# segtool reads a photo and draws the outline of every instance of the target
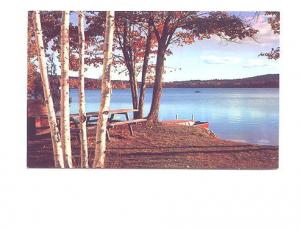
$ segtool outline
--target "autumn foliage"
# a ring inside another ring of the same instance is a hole
[[[176,46],[181,46],[193,44],[198,40],[209,39],[213,36],[217,36],[228,41],[236,41],[241,40],[247,37],[254,37],[258,31],[242,19],[234,15],[227,12],[171,11],[117,11],[115,14],[115,29],[113,43],[113,72],[121,74],[125,73],[128,76],[131,90],[133,108],[138,108],[141,112],[143,109],[143,100],[148,81],[152,81],[154,85],[151,108],[148,118],[154,120],[158,120],[159,106],[163,83],[163,75],[168,68],[165,65],[165,60],[168,55],[172,55],[172,48]],[[100,67],[103,63],[103,49],[105,22],[105,12],[99,11],[88,11],[84,13],[86,18],[85,27],[85,64],[88,66]],[[48,58],[48,64],[54,63],[56,58],[60,57],[60,47],[59,38],[62,13],[58,11],[45,11],[41,13],[41,21],[44,37],[45,50],[49,57],[54,53],[55,58]],[[30,17],[31,12],[29,12],[28,21],[28,93],[35,91],[34,80],[37,77],[35,64],[36,62],[36,52],[31,44],[34,40],[32,33],[32,23]],[[78,27],[76,23],[70,23],[69,27],[70,57],[70,70],[78,71],[79,67],[78,32]],[[275,32],[279,32],[279,18],[276,12],[266,12],[270,15],[274,16],[269,21]],[[140,117],[144,116],[143,112],[134,115]],[[140,87],[138,81],[142,82]],[[275,48],[274,52],[278,52]]]

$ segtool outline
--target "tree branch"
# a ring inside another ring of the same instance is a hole
[[[150,18],[149,23],[152,25],[153,29],[154,32],[158,41],[160,40],[160,36],[159,32],[156,27],[154,22],[153,18]]]

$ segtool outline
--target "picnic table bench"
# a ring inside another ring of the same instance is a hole
[[[107,128],[107,137],[109,142],[110,140],[109,130],[115,127],[115,126],[128,125],[128,126],[131,136],[133,136],[133,133],[132,124],[136,124],[136,123],[148,121],[145,119],[134,119],[132,120],[120,121],[110,122],[108,123]]]
[[[129,119],[129,113],[139,111],[136,109],[117,109],[113,110],[109,110],[110,117],[109,117],[107,125],[107,133],[106,133],[108,141],[110,141],[110,139],[109,130],[115,127],[115,126],[128,125],[129,133],[130,131],[131,136],[133,136],[133,132],[132,125],[140,122],[144,122],[148,120],[144,119]],[[88,119],[86,124],[91,123],[91,118],[94,117],[98,117],[98,113],[96,112],[91,112],[87,114]],[[114,119],[115,115],[125,115],[126,120],[124,121],[116,120]]]

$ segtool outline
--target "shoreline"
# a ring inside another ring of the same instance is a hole
[[[203,128],[199,128],[190,126],[172,125],[165,125],[161,123],[155,125],[143,124],[141,123],[133,126],[134,135],[130,136],[126,127],[117,127],[111,130],[111,140],[107,146],[107,155],[106,168],[132,168],[181,169],[185,168],[192,169],[278,169],[278,146],[252,144],[235,142],[221,139],[215,136],[209,131]],[[52,149],[50,135],[45,134],[35,139],[28,139],[27,156],[27,164],[28,168],[53,168]],[[72,147],[74,164],[78,166],[79,164],[80,145],[75,136],[72,136]],[[89,163],[91,166],[94,150],[94,145],[95,131],[89,131],[88,136],[89,157],[90,159]]]

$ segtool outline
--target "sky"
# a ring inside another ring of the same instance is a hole
[[[267,17],[262,13],[256,16],[255,12],[230,12],[239,16],[250,22],[260,32],[255,36],[255,40],[248,38],[237,43],[225,41],[215,36],[208,40],[198,41],[191,45],[186,45],[182,47],[170,46],[174,55],[167,56],[165,64],[166,68],[166,72],[164,76],[164,81],[200,80],[217,79],[229,79],[242,78],[271,73],[279,73],[279,60],[269,60],[265,57],[258,57],[259,53],[268,51],[279,46],[279,35],[274,34],[271,27],[267,21]],[[97,68],[92,67],[88,67],[85,77],[94,78],[100,78],[102,70],[101,67]],[[119,75],[113,72],[112,79],[121,79],[126,80],[129,78],[123,74]],[[71,22],[77,24],[77,19],[76,15],[71,15]],[[71,72],[70,76],[77,76],[78,72]]]

